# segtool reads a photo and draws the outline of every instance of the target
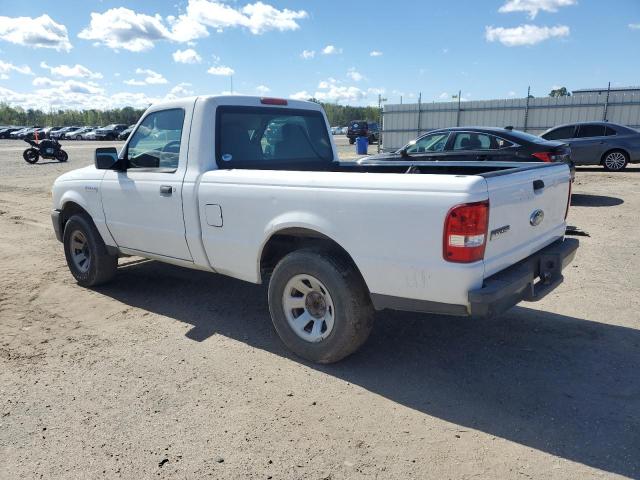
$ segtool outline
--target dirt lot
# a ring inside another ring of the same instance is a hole
[[[0,478],[130,478],[253,478],[257,479],[432,478],[640,478],[640,170],[637,166],[624,173],[608,174],[600,169],[579,169],[569,222],[588,231],[564,284],[542,302],[518,307],[496,320],[482,322],[395,312],[378,312],[374,332],[362,351],[338,365],[320,367],[295,359],[283,347],[270,324],[264,288],[231,279],[135,259],[125,259],[114,283],[92,291],[76,286],[65,265],[61,244],[56,242],[50,223],[50,185],[59,173],[91,163],[94,143],[66,142],[70,157],[68,165],[44,162],[29,166],[21,158],[22,142],[0,141]]]

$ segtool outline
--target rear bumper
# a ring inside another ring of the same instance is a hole
[[[579,245],[579,240],[571,238],[566,238],[555,242],[514,265],[493,275],[485,280],[481,288],[470,291],[468,295],[471,315],[475,317],[492,317],[500,314],[522,301],[537,301],[543,298],[560,284],[563,280],[562,270],[572,261]]]

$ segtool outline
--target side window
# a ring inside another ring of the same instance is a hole
[[[407,153],[419,153],[440,152],[444,150],[449,134],[448,132],[442,132],[427,135],[422,137],[416,141],[417,142],[406,149]]]
[[[544,139],[549,140],[568,139],[573,138],[574,130],[574,126],[570,125],[572,126],[567,126],[558,128],[549,132],[543,136]]]
[[[495,146],[492,147],[492,149],[500,149],[512,147],[515,145],[511,142],[507,140],[497,137],[492,137],[492,143],[495,143]]]
[[[136,130],[128,146],[127,156],[129,168],[159,168],[174,171],[178,168],[181,140],[184,118],[184,109],[171,109],[151,113],[145,118]]]
[[[584,138],[604,136],[605,129],[603,125],[591,124],[584,124],[579,126],[577,137],[580,138]]]
[[[453,147],[453,151],[468,150],[484,150],[497,149],[496,138],[487,134],[467,132],[457,133],[456,136]]]
[[[617,135],[617,132],[612,128],[608,126],[606,126],[605,129],[605,135],[608,136],[612,136]]]

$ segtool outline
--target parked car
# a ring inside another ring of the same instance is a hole
[[[128,138],[131,133],[135,128],[135,124],[133,125],[131,125],[120,133],[118,136],[119,141],[120,140],[124,140],[128,139]]]
[[[82,140],[96,140],[96,130],[98,129],[92,128],[82,134],[81,135]]]
[[[118,138],[119,134],[123,131],[129,127],[124,124],[112,124],[95,130],[95,140],[114,140]]]
[[[241,96],[215,96],[153,104],[145,113],[138,128],[119,153],[114,147],[96,149],[94,166],[68,172],[56,179],[52,191],[52,219],[56,236],[63,244],[69,271],[81,286],[92,287],[109,281],[116,275],[119,255],[134,255],[205,271],[215,272],[258,284],[268,282],[268,304],[275,329],[285,344],[299,356],[320,363],[335,362],[359,349],[372,329],[374,309],[392,308],[453,315],[486,317],[499,314],[522,300],[535,301],[554,290],[563,281],[562,272],[576,254],[578,240],[564,238],[570,193],[570,169],[563,163],[435,162],[411,169],[340,164],[321,105],[312,102]],[[280,124],[279,135],[264,136],[270,124]]]
[[[24,139],[27,135],[31,133],[39,127],[25,127],[21,129],[16,131],[15,131],[10,134],[10,138],[13,139]]]
[[[60,139],[65,138],[66,133],[77,130],[81,127],[77,126],[68,126],[56,130],[52,130],[49,135],[50,138],[55,139]]]
[[[83,140],[82,135],[94,129],[96,127],[78,127],[77,129],[66,132],[63,134],[63,138],[68,139],[79,140]]]
[[[357,137],[367,137],[370,144],[379,141],[380,135],[378,123],[359,120],[349,122],[347,129],[347,135],[350,144],[354,144]]]
[[[24,128],[25,127],[6,127],[0,130],[0,139],[9,139],[11,134],[11,133],[15,132]]]
[[[378,161],[411,160],[418,161],[484,161],[559,162],[570,163],[571,157],[571,149],[566,143],[555,141],[547,141],[537,136],[516,130],[504,128],[484,127],[453,127],[431,131],[410,142],[402,148],[395,152],[374,155],[364,158],[363,162]]]
[[[624,169],[628,163],[640,163],[640,132],[625,126],[607,122],[583,122],[558,126],[544,132],[540,137],[550,140],[559,140],[569,144],[572,152],[572,159],[575,165],[601,165],[608,171],[619,171]]]

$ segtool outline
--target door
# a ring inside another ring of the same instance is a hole
[[[570,141],[571,153],[571,157],[575,164],[580,165],[596,165],[600,163],[600,160],[605,148],[605,126],[601,124],[581,124],[578,128],[576,136]]]
[[[123,155],[128,168],[124,171],[107,171],[101,185],[102,202],[107,225],[118,246],[144,252],[188,261],[192,260],[186,241],[182,205],[183,179],[186,167],[187,134],[183,137],[184,109],[177,108],[152,112],[147,115],[133,134]]]

